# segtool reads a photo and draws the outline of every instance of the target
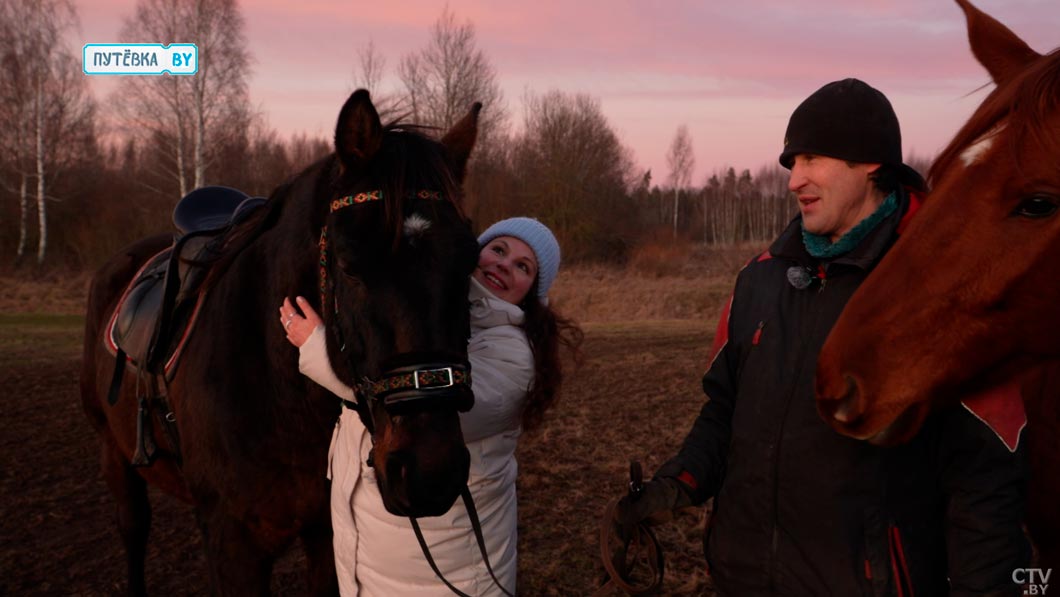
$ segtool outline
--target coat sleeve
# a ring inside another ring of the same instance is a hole
[[[326,350],[326,343],[323,326],[317,326],[307,340],[299,349],[299,370],[309,378],[341,398],[348,400],[354,400],[354,390],[337,378],[331,365]]]
[[[674,477],[684,482],[690,488],[694,503],[702,503],[717,493],[723,477],[731,435],[731,424],[737,389],[739,355],[737,348],[731,340],[732,324],[730,319],[734,303],[739,300],[739,294],[735,292],[719,322],[713,345],[714,356],[702,380],[702,387],[707,399],[677,455],[661,467],[656,473],[655,477]]]
[[[1021,587],[1012,581],[1013,570],[1030,566],[1030,547],[1022,528],[1025,511],[1025,488],[1027,473],[1026,450],[1018,435],[999,433],[969,407],[961,404],[943,413],[941,443],[940,476],[947,499],[946,515],[946,535],[951,596],[992,595],[1021,595]],[[1015,402],[1011,407],[1023,413],[1017,389]]]
[[[512,325],[503,325],[481,330],[473,335],[469,342],[468,351],[472,374],[472,389],[474,393],[474,406],[469,412],[461,414],[461,426],[466,443],[476,441],[505,431],[518,429],[528,390],[533,379],[534,363],[532,352],[522,329]]]

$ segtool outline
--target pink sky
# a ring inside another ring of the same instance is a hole
[[[903,126],[904,152],[933,157],[945,144],[986,94],[978,89],[990,80],[968,51],[962,11],[950,0],[738,0],[726,2],[598,0],[572,1],[449,0],[458,20],[474,22],[479,46],[495,65],[513,127],[521,123],[524,91],[585,92],[599,99],[603,110],[641,168],[651,168],[657,184],[668,177],[665,154],[678,126],[687,124],[692,135],[696,161],[695,184],[701,184],[712,171],[726,165],[753,169],[775,161],[789,114],[800,101],[826,82],[849,76],[859,77],[888,94]],[[396,68],[402,56],[424,46],[445,2],[422,0],[392,0],[386,2],[246,0],[242,3],[249,49],[255,61],[250,84],[251,98],[281,135],[303,132],[330,136],[339,107],[352,89],[358,50],[371,40],[388,61],[383,91],[397,89]],[[977,5],[1009,26],[1036,50],[1045,53],[1060,44],[1060,2],[1056,0],[978,0]],[[70,43],[79,50],[83,43],[116,41],[123,21],[132,13],[136,0],[76,0],[83,30]],[[92,87],[101,99],[113,89],[113,77],[93,77]]]

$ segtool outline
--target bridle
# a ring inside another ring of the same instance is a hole
[[[473,405],[469,364],[430,360],[384,370],[376,381],[365,377],[356,387],[357,393],[362,399],[358,401],[343,401],[346,406],[357,411],[374,440],[374,416],[380,407],[391,413],[401,412],[411,405],[427,401],[456,400],[455,406],[459,412],[466,412]],[[341,197],[331,202],[329,214],[342,209],[383,200],[385,195],[380,188]],[[329,283],[328,270],[328,245],[327,224],[321,227],[319,243],[319,288],[322,307],[325,303]],[[422,189],[409,194],[408,198],[437,201],[444,200],[444,195],[438,191]],[[342,353],[346,347],[336,317],[332,317],[328,328],[335,336]],[[338,313],[337,297],[334,303],[334,314]]]
[[[381,407],[389,416],[406,412],[411,406],[419,406],[426,402],[449,402],[454,400],[457,412],[467,412],[473,405],[470,364],[434,361],[427,361],[384,369],[378,379],[373,380],[366,377],[355,386],[355,401],[342,399],[343,406],[357,412],[370,435],[373,446],[366,464],[374,467],[375,417]],[[461,493],[483,561],[491,578],[505,595],[513,596],[498,580],[489,561],[479,518],[470,491],[465,483]],[[325,305],[328,283],[327,224],[321,228],[319,243],[319,285],[321,305]],[[330,213],[344,208],[383,200],[383,190],[372,190],[338,198],[331,203]],[[438,578],[459,597],[469,597],[445,579],[434,560],[415,517],[409,516],[415,535],[427,561]],[[430,190],[418,190],[409,197],[424,200],[443,200],[443,194]],[[330,326],[338,341],[341,353],[345,347],[339,326],[335,322]],[[333,309],[338,313],[337,299]]]
[[[329,214],[344,208],[382,200],[384,195],[382,190],[376,189],[342,197],[331,201]],[[321,305],[324,305],[328,279],[327,224],[321,227],[320,237],[318,243],[320,256],[318,265],[319,271],[319,290],[321,298]],[[409,194],[409,198],[428,200],[442,200],[446,198],[438,191],[423,189]]]

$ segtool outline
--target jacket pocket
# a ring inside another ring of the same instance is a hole
[[[769,325],[768,320],[757,320],[753,330],[744,330],[740,339],[741,354],[739,364],[739,386],[743,391],[762,381],[761,371],[763,366],[770,366],[769,359],[774,356],[763,343],[769,339],[766,330]]]
[[[891,583],[892,572],[890,564],[889,533],[889,526],[881,516],[878,510],[874,508],[866,508],[863,520],[864,527],[863,534],[863,550],[856,563],[857,567],[856,573],[861,580],[864,594],[876,597],[890,597],[895,594]]]

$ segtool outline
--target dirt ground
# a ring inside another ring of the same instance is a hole
[[[641,459],[648,474],[675,451],[702,403],[697,382],[705,366],[712,328],[708,321],[685,320],[587,325],[584,365],[569,380],[560,405],[552,412],[543,430],[523,438],[519,451],[519,593],[525,595],[588,595],[599,585],[602,575],[596,538],[598,518],[608,500],[624,491],[629,458]],[[81,411],[77,382],[82,324],[77,316],[0,315],[0,499],[4,514],[0,519],[0,595],[112,595],[125,591],[124,552],[113,521],[113,502],[99,474],[96,438]],[[193,515],[187,505],[152,491],[153,521],[146,574],[149,590],[158,595],[197,595],[207,593],[205,564]],[[667,559],[665,595],[701,595],[711,593],[703,565],[701,541],[703,510],[686,514],[659,531]],[[296,544],[275,567],[273,592],[282,596],[304,594],[303,556]]]

